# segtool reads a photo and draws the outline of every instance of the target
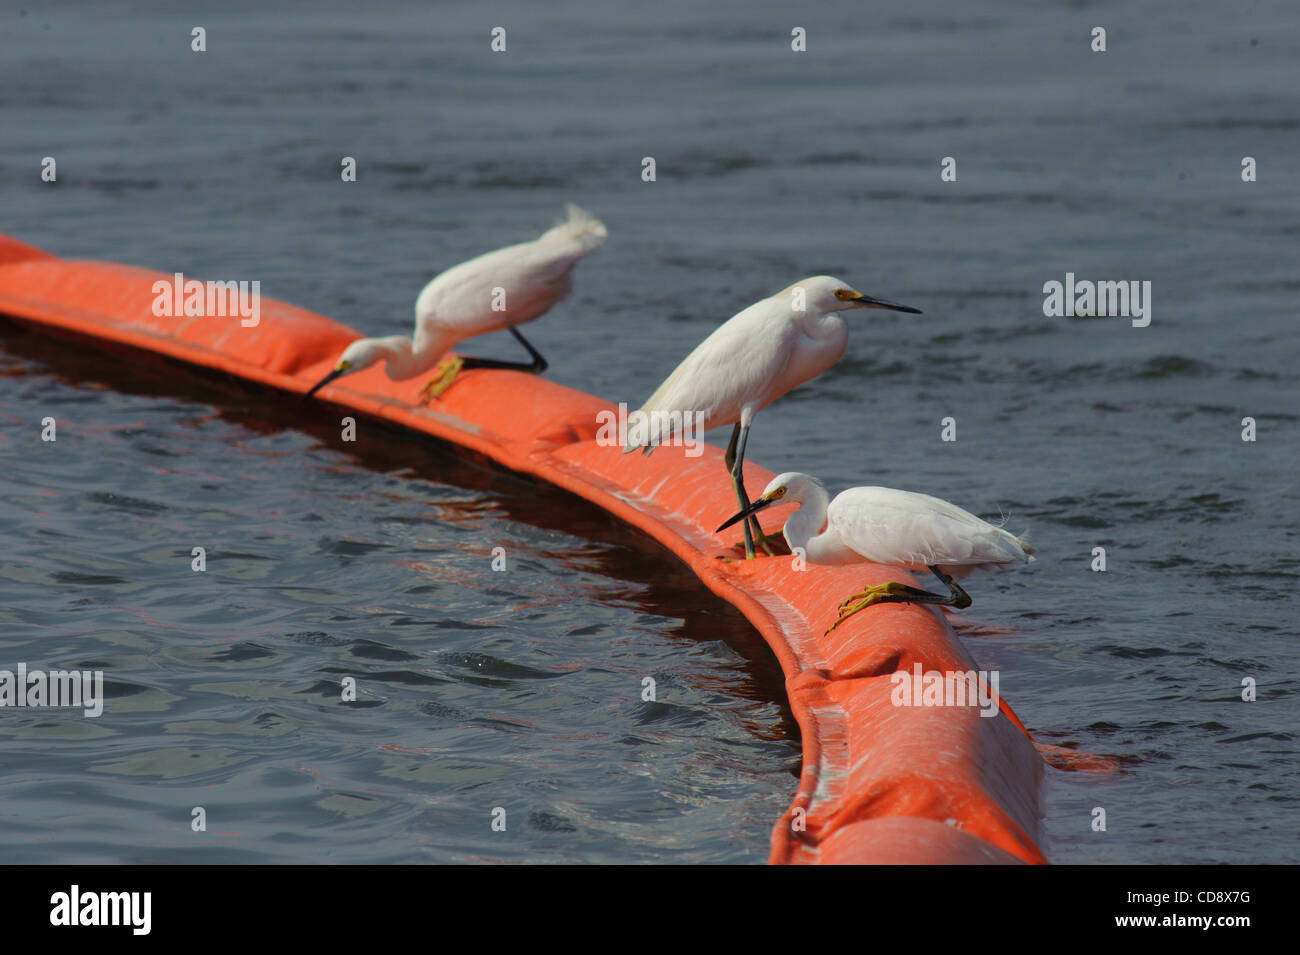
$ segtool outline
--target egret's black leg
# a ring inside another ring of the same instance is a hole
[[[958,609],[968,608],[972,603],[972,599],[966,591],[958,585],[952,577],[944,573],[936,565],[928,565],[930,571],[944,583],[949,588],[950,596],[947,601],[933,601],[953,606]]]
[[[743,482],[743,464],[744,452],[749,429],[737,423],[734,427],[727,454],[725,458],[740,508],[745,511],[750,504]],[[759,527],[751,514],[742,524],[744,536],[745,559],[755,558],[754,537],[750,526]],[[758,527],[758,537],[762,541],[762,530]]]
[[[733,429],[732,443],[728,450],[736,449],[731,462],[728,466],[742,510],[751,505],[743,484],[743,465],[749,427],[737,424]],[[756,515],[749,515],[745,522],[746,559],[754,557],[753,542],[757,542],[767,556],[776,556],[769,544]]]
[[[724,463],[731,478],[740,510],[744,510],[748,505],[747,496],[742,485],[736,480],[734,470],[737,443],[741,426],[737,423],[733,428],[727,449],[724,456]],[[750,524],[746,521],[744,529],[746,540],[750,540]]]
[[[732,472],[734,465],[736,448],[740,430],[740,426],[737,422],[733,427],[728,446],[724,456],[724,462],[729,474]]]
[[[533,361],[527,363],[462,356],[461,361],[461,369],[482,369],[515,370],[539,374],[545,373],[549,366],[546,360],[524,337],[514,326],[510,326],[506,329],[513,335],[528,352]]]

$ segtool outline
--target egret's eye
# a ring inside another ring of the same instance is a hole
[[[849,300],[853,295],[851,291],[844,289],[836,289],[834,294],[838,300]]]
[[[783,486],[775,490],[773,494],[773,498],[779,498],[783,496],[786,492],[786,488]]]

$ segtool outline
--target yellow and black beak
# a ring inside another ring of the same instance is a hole
[[[719,533],[723,530],[739,522],[747,517],[776,503],[779,498],[774,494],[770,497],[765,495],[752,502],[750,506],[738,512],[716,529],[715,533]]]
[[[865,308],[874,308],[891,310],[914,314],[923,314],[919,309],[882,300],[869,296],[860,294],[849,300],[860,307]]]
[[[321,388],[332,381],[345,374],[350,370],[351,366],[350,362],[341,362],[333,370],[317,383],[303,396],[302,400],[308,400]]]

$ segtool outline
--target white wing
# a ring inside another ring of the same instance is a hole
[[[429,322],[441,327],[453,328],[465,338],[534,320],[568,295],[572,287],[571,271],[583,257],[603,245],[608,232],[602,222],[575,206],[569,205],[567,220],[547,231],[538,239],[489,252],[448,269],[433,279],[422,291],[416,302],[417,325]],[[502,311],[492,311],[493,289],[504,289],[506,309]]]
[[[828,509],[828,521],[846,544],[871,562],[916,568],[932,565],[980,565],[1032,560],[1015,536],[946,501],[928,495],[881,487],[859,487],[844,491],[833,500]]]
[[[686,357],[641,407],[640,411],[647,415],[659,414],[666,427],[662,434],[651,431],[645,444],[655,444],[669,439],[667,413],[689,414],[703,411],[705,429],[738,422],[744,405],[753,403],[756,410],[767,403],[773,384],[781,379],[799,335],[797,327],[786,317],[778,318],[769,306],[769,300],[763,300],[735,315],[711,334]],[[643,445],[629,444],[628,450]]]

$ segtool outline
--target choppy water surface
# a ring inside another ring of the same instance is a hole
[[[304,4],[293,13],[231,4],[197,19],[159,5],[32,4],[0,14],[0,105],[6,144],[2,230],[61,255],[129,262],[201,277],[262,280],[262,291],[380,334],[408,330],[413,297],[432,273],[480,251],[535,235],[572,199],[609,224],[610,244],[580,266],[575,297],[532,327],[556,381],[635,404],[721,319],[802,276],[825,271],[926,314],[854,313],[848,355],[834,370],[763,412],[748,449],[755,462],[820,474],[832,487],[881,482],[940,495],[1031,532],[1040,560],[1031,570],[975,580],[963,639],[1038,738],[1120,758],[1123,772],[1103,778],[1049,771],[1045,850],[1059,862],[1294,862],[1296,808],[1297,370],[1294,332],[1298,195],[1294,180],[1300,12],[1288,4],[1119,6],[825,4],[795,13],[776,5],[401,5]],[[459,458],[430,442],[365,424],[355,449],[338,450],[336,423],[281,397],[231,388],[177,365],[83,351],[7,326],[0,358],[0,635],[5,663],[104,668],[111,696],[100,720],[8,711],[0,724],[0,843],[7,861],[758,861],[794,786],[799,747],[775,662],[742,618],[648,540],[567,496]],[[1066,275],[1153,282],[1153,323],[1044,318],[1041,287]],[[1109,52],[1090,53],[1086,36],[1098,22],[1109,27]],[[337,682],[358,676],[361,703],[339,705]],[[486,52],[494,25],[508,28],[507,54]],[[808,28],[809,53],[789,52],[791,26]],[[342,155],[358,158],[359,182],[338,181]],[[58,159],[58,185],[37,180],[44,155]],[[208,53],[189,52],[190,27],[207,27]],[[60,421],[57,444],[37,440],[44,415]],[[208,809],[208,834],[189,832],[191,807]],[[660,703],[640,702],[642,677],[658,680]],[[958,182],[939,182],[941,157],[957,158]],[[189,571],[192,546],[208,548],[207,573]],[[1258,680],[1259,703],[1240,702],[1242,678]],[[492,807],[507,807],[507,833],[488,829]],[[1092,807],[1107,808],[1108,832],[1089,831]],[[1241,157],[1257,158],[1259,181],[1241,182]],[[512,356],[502,335],[472,350]],[[490,572],[494,546],[506,548],[509,572]],[[658,182],[640,181],[645,155],[657,158]],[[939,440],[943,417],[957,418],[957,442]],[[1256,418],[1258,441],[1240,441],[1242,417]],[[1089,570],[1095,546],[1107,548],[1107,573]]]

